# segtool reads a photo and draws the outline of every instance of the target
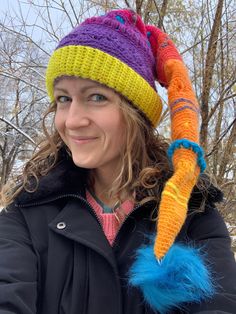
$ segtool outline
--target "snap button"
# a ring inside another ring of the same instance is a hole
[[[60,222],[58,223],[57,224],[57,229],[61,229],[60,230],[65,228],[66,227],[66,223],[64,222]]]

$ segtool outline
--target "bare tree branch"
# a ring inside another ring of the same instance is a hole
[[[3,117],[0,117],[0,120],[4,122],[9,125],[22,135],[27,138],[30,142],[36,146],[36,144],[34,140],[28,135],[23,131],[16,126],[12,123]]]
[[[3,30],[4,29],[11,33],[18,35],[16,36],[21,36],[27,39],[28,41],[28,42],[33,44],[42,51],[48,56],[50,57],[50,53],[49,53],[45,50],[30,37],[28,35],[20,33],[20,32],[14,30],[9,28],[1,23],[0,24],[0,28],[1,26]]]
[[[160,18],[158,23],[158,27],[161,28],[165,27],[164,26],[164,18],[166,14],[168,4],[168,0],[163,0],[161,9],[160,14]]]
[[[71,8],[73,12],[75,18],[77,22],[77,24],[79,24],[79,20],[76,14],[73,4],[72,5],[71,0],[68,0]]]
[[[30,82],[25,80],[21,77],[18,77],[12,74],[1,72],[0,75],[1,76],[7,77],[15,80],[19,80],[19,79],[23,82],[29,86],[30,86],[41,92],[44,92],[42,93],[46,94],[46,91],[38,86],[35,85]]]
[[[223,7],[223,0],[218,0],[217,8],[216,11],[213,25],[207,51],[205,71],[203,78],[203,89],[201,103],[202,123],[200,132],[201,144],[205,149],[207,146],[207,135],[208,125],[207,120],[209,112],[209,99],[210,89],[212,82],[213,75],[213,71],[215,64],[216,58],[217,41],[221,24],[221,19]]]
[[[153,2],[154,4],[159,17],[159,20],[162,20],[162,16],[160,11],[158,7],[158,5],[156,1],[157,0],[153,0]],[[164,32],[166,32],[163,22],[162,24],[162,28]]]
[[[126,4],[128,8],[131,8],[130,3],[129,4],[128,0],[125,0],[125,4]]]
[[[206,120],[206,123],[209,123],[210,120],[213,116],[219,106],[221,102],[231,98],[234,96],[231,95],[230,97],[226,97],[224,100],[224,96],[236,83],[236,78],[233,82],[232,81],[228,87],[227,85],[227,88],[222,92],[218,101],[211,109],[211,110]]]
[[[234,118],[234,119],[230,125],[228,127],[223,133],[212,149],[211,152],[206,154],[205,156],[208,157],[214,152],[219,144],[226,135],[235,124],[236,120],[236,118]]]

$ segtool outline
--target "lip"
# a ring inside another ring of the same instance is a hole
[[[71,140],[77,144],[84,144],[89,143],[97,139],[97,137],[93,137],[79,136],[69,136]]]

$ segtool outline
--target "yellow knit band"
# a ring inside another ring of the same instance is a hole
[[[162,105],[161,100],[157,93],[148,83],[145,79],[126,64],[114,57],[100,50],[85,46],[66,46],[55,50],[50,59],[46,73],[46,85],[49,96],[52,102],[54,100],[53,91],[53,83],[56,78],[64,75],[73,76],[77,76],[93,80],[112,88],[124,96],[143,112],[144,112],[153,125],[155,127],[158,123],[162,110]]]

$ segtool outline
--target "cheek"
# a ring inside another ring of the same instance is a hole
[[[123,145],[125,141],[125,133],[126,135],[125,128],[126,130],[125,122],[122,115],[120,113],[115,120],[110,118],[109,121],[110,133],[113,144],[115,144],[116,147],[117,145],[117,149],[120,149],[121,145]]]
[[[61,114],[57,112],[55,113],[54,122],[56,130],[60,133],[63,131],[64,122],[63,119],[63,115],[61,115]]]

